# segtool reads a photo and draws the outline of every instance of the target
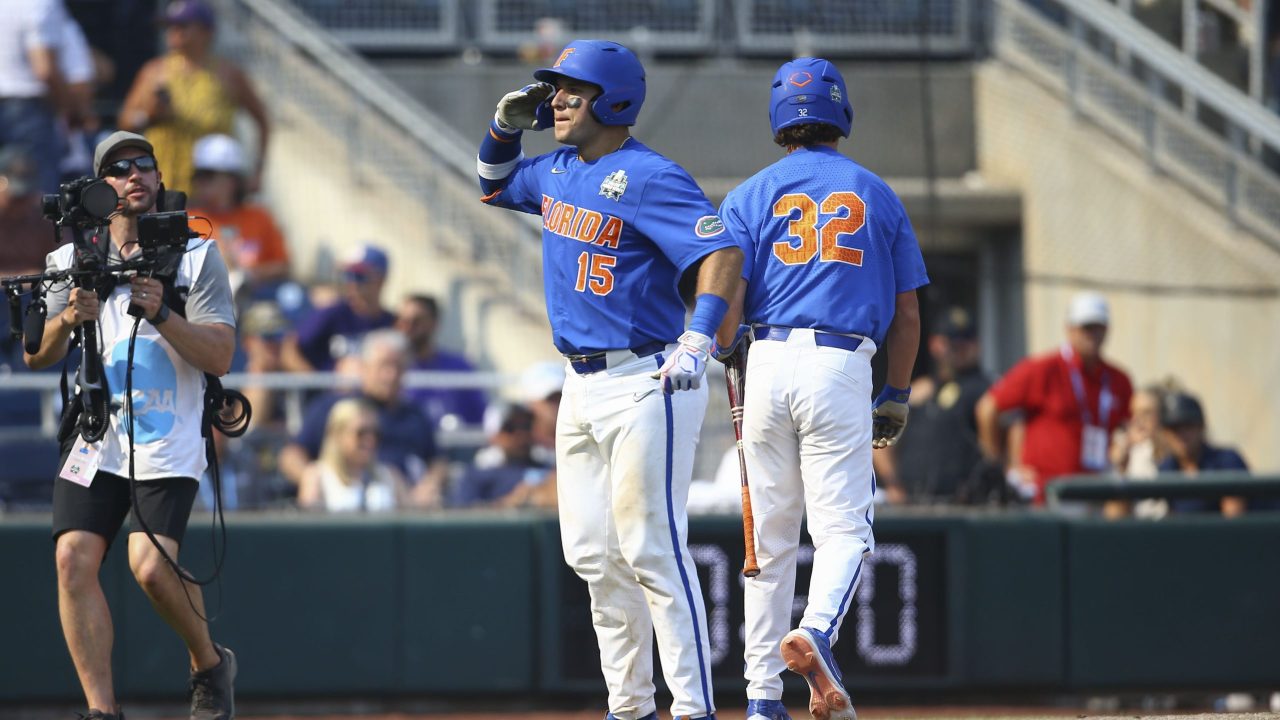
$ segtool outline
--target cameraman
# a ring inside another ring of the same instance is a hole
[[[229,369],[234,347],[234,320],[227,268],[212,241],[190,241],[173,285],[191,289],[185,301],[155,278],[137,276],[100,291],[77,287],[48,293],[49,317],[38,353],[26,356],[27,365],[38,370],[65,357],[74,328],[84,323],[98,324],[100,352],[111,393],[110,425],[102,439],[88,448],[100,452],[97,473],[85,476],[86,486],[60,476],[54,480],[53,520],[60,615],[64,634],[90,709],[87,718],[115,720],[120,714],[111,679],[112,624],[99,579],[100,566],[127,513],[132,517],[127,549],[132,572],[160,616],[178,633],[190,652],[192,720],[228,720],[234,716],[233,690],[236,656],[210,639],[200,587],[181,580],[144,531],[148,527],[170,558],[176,559],[206,462],[201,427],[206,373],[223,376]],[[93,168],[120,196],[118,210],[111,218],[104,265],[117,263],[138,253],[138,216],[155,211],[162,182],[150,143],[140,135],[117,131],[96,146]],[[127,351],[134,318],[126,313],[131,302],[144,311],[136,342],[133,377],[136,508],[132,500],[129,475],[129,439],[124,403]],[[74,263],[74,242],[48,255],[48,270],[65,270]]]

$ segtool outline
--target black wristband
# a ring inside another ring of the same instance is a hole
[[[170,309],[166,303],[163,300],[160,306],[154,317],[150,321],[153,326],[158,326],[168,320],[170,313]]]

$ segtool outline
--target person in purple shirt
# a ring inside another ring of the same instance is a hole
[[[288,369],[299,372],[332,370],[338,359],[353,352],[364,335],[373,330],[392,327],[396,316],[381,305],[381,294],[388,271],[389,261],[386,252],[374,245],[367,244],[358,248],[346,257],[341,268],[341,298],[334,304],[317,309],[298,323],[296,332],[287,343],[285,355]]]
[[[410,370],[471,372],[476,369],[464,356],[438,348],[435,338],[439,325],[439,305],[434,297],[416,294],[405,297],[400,305],[395,325],[407,338],[410,346]],[[485,392],[478,388],[433,388],[413,388],[407,393],[410,400],[425,412],[435,427],[440,427],[442,419],[451,416],[468,425],[479,425],[483,422],[487,401]]]

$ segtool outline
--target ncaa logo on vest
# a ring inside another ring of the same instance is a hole
[[[142,444],[160,441],[169,434],[175,422],[177,377],[173,363],[164,348],[154,341],[139,336],[135,347],[133,376],[133,410],[135,421],[135,442]],[[109,365],[105,369],[112,394],[112,405],[122,426],[126,421],[126,414],[123,406],[128,345],[126,340],[116,344],[111,353]]]

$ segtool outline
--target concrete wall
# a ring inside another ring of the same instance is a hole
[[[777,63],[708,60],[676,63],[650,63],[647,68],[648,95],[633,134],[639,139],[682,164],[700,183],[722,178],[741,180],[778,159],[782,151],[771,142],[768,102],[770,85]],[[855,115],[851,139],[841,147],[863,164],[885,177],[919,177],[925,175],[920,63],[840,62]],[[506,93],[532,81],[533,66],[503,60],[472,65],[453,60],[375,61],[376,66],[415,98],[478,144],[498,100]],[[974,167],[971,70],[968,63],[934,63],[927,66],[932,97],[931,116],[937,141],[937,175],[956,178]],[[550,133],[525,133],[525,150],[529,155],[550,151],[556,146]]]
[[[1173,375],[1204,400],[1211,439],[1239,447],[1254,469],[1274,470],[1280,466],[1280,288],[1280,255],[1265,249],[1260,240],[1234,227],[1222,212],[1171,179],[1147,168],[1138,154],[1086,121],[1076,118],[1062,100],[1010,68],[993,63],[978,68],[974,80],[978,167],[987,183],[1019,189],[1023,194],[1025,295],[1029,353],[1051,349],[1062,341],[1064,311],[1070,294],[1083,287],[1100,287],[1112,302],[1113,322],[1106,353],[1141,385]]]

